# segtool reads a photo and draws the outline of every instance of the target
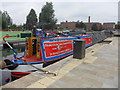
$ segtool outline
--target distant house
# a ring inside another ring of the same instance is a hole
[[[111,30],[115,29],[115,23],[103,23],[103,24],[102,28],[106,30]]]
[[[95,24],[97,25],[99,31],[101,28],[102,24],[98,22],[91,22],[89,23],[85,23],[87,31],[91,31],[92,29],[92,25]]]
[[[93,30],[92,29],[92,25],[95,24],[97,24],[98,30],[102,29],[109,30],[114,30],[115,28],[115,23],[113,22],[104,23],[102,24],[98,22],[83,22],[86,26],[86,30],[89,31]],[[60,28],[73,29],[71,30],[78,29],[76,27],[76,23],[78,22],[62,22],[58,25]]]
[[[63,28],[72,29],[76,29],[76,23],[78,22],[61,22],[59,25],[59,27]],[[86,23],[83,22],[86,26],[87,31],[90,31],[93,24],[97,24],[98,28],[99,29],[100,29],[102,24],[98,22],[94,22],[88,23],[84,22]]]
[[[76,29],[76,22],[61,22],[59,26],[59,27],[63,28],[72,29]]]

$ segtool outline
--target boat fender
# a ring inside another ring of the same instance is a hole
[[[7,66],[5,62],[4,61],[0,61],[0,69],[1,69]]]
[[[6,68],[10,69],[8,70],[13,70],[18,67],[18,64],[17,63],[13,63],[11,60],[7,59],[5,59],[4,62],[6,63],[7,67]]]

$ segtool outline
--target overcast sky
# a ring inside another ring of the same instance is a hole
[[[103,23],[104,22],[117,22],[118,20],[118,1],[120,0],[91,0],[88,2],[89,0],[59,0],[51,0],[53,2],[55,12],[55,16],[58,20],[58,24],[59,23],[63,21],[75,21],[79,20],[80,21],[87,22],[88,20],[88,16],[91,16],[91,22],[99,22]],[[13,19],[13,23],[18,24],[22,24],[26,22],[26,17],[28,14],[31,8],[33,8],[36,12],[37,16],[39,16],[40,11],[41,13],[41,8],[45,5],[45,0],[19,0],[21,1],[15,0],[1,0],[2,4],[1,6],[0,4],[0,10],[5,11],[7,11],[12,19]],[[46,0],[46,1],[50,1],[50,0]]]

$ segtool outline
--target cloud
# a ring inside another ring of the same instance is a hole
[[[13,22],[17,24],[21,24],[26,22],[26,17],[29,13],[32,7],[34,10],[35,10],[37,15],[38,15],[41,10],[42,7],[44,3],[39,2],[41,3],[32,2],[34,3],[30,2],[24,2],[26,3],[20,2],[9,2],[1,4],[3,5],[3,10],[7,11],[13,20]]]
[[[1,0],[1,2],[118,2],[120,0]]]
[[[56,17],[58,19],[58,23],[61,23],[59,22],[67,20],[70,21],[75,21],[79,20],[82,21],[80,20],[87,22],[88,15],[89,16],[91,16],[91,20],[97,22],[107,22],[111,21],[113,22],[117,22],[117,14],[118,16],[117,12],[118,12],[117,8],[117,0],[113,0],[111,1],[116,1],[116,2],[55,2],[53,3]],[[26,17],[28,14],[31,8],[33,8],[36,12],[37,16],[39,16],[39,14],[41,11],[42,6],[45,5],[45,2],[42,2],[34,0],[34,2],[30,0],[32,2],[27,1],[21,2],[5,2],[5,0],[2,4],[3,8],[3,10],[7,11],[13,20],[14,23],[18,24],[22,24],[26,22]],[[20,0],[16,0],[18,1]]]
[[[92,20],[98,22],[106,22],[111,21],[116,22],[117,20],[117,11],[118,13],[117,6],[117,2],[99,2],[101,3],[96,2],[92,3],[94,2],[81,2],[75,3],[77,2],[72,3],[68,2],[70,3],[64,3],[63,5],[61,4],[57,4],[55,3],[56,12],[56,16],[60,18],[60,19],[59,23],[62,20],[76,21],[78,20],[87,21],[88,16],[91,16]]]

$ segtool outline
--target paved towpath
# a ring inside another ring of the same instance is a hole
[[[74,59],[72,55],[64,59],[49,66],[45,68],[43,69],[45,69],[58,74],[56,77],[49,77],[37,72],[29,75],[18,80],[12,82],[12,83],[7,84],[2,88],[118,88],[118,37],[113,37],[115,38],[110,38],[106,40],[112,40],[112,42],[110,44],[100,43],[90,47],[86,49],[86,57],[83,59]]]

